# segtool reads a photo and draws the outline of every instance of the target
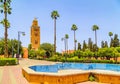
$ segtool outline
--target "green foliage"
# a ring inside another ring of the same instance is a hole
[[[0,58],[0,66],[9,65],[16,65],[17,63],[17,59],[15,58]]]
[[[90,58],[94,56],[94,53],[89,50],[86,50],[85,52],[87,57]]]
[[[78,28],[74,23],[71,28],[71,30],[76,31]]]
[[[56,55],[61,56],[62,56],[62,54],[58,52],[56,52]]]
[[[81,50],[81,45],[82,44],[78,43],[78,50]]]
[[[84,55],[83,56],[84,52],[80,50],[78,50],[74,52],[74,55],[79,57],[78,58],[85,56]]]
[[[116,49],[119,54],[120,52],[120,47],[116,47],[115,49]]]
[[[59,12],[55,10],[51,12],[51,15],[52,19],[57,19],[57,17],[60,17],[59,13],[57,13]]]
[[[33,58],[33,59],[37,57],[36,51],[34,50],[30,50],[28,54],[29,58]]]
[[[110,46],[111,47],[119,47],[120,46],[119,41],[118,35],[116,34],[115,34],[113,39],[111,39]]]
[[[108,44],[106,40],[105,43],[103,40],[101,43],[101,48],[108,48]]]
[[[41,44],[39,49],[41,49],[45,50],[45,51],[50,53],[51,57],[54,50],[54,46],[52,44],[48,43],[44,43],[42,44]]]
[[[90,73],[89,76],[88,80],[89,78],[89,81],[96,81],[97,79],[93,73]]]
[[[36,52],[37,56],[37,59],[43,59],[46,53],[46,51],[42,49],[38,49]]]
[[[91,51],[96,52],[97,52],[99,48],[98,48],[96,44],[93,44],[93,50]]]
[[[5,21],[8,29],[10,26],[10,22],[9,21],[4,19],[4,21],[3,19],[0,23],[1,25],[2,23],[5,28]]]
[[[84,39],[83,43],[83,47],[82,49],[84,52],[87,48],[87,45]]]
[[[76,43],[77,41],[75,36],[75,32],[78,28],[74,23],[71,28],[72,31],[74,31],[74,50],[76,50]]]
[[[88,40],[88,49],[91,51],[93,51],[93,43],[90,37]]]
[[[4,17],[2,21],[0,21],[0,22],[5,28],[4,27],[5,31],[5,36],[4,34],[5,40],[5,47],[4,50],[5,48],[4,52],[4,56],[7,57],[8,57],[8,46],[7,42],[8,34],[7,30],[10,26],[10,23],[7,18],[9,13],[10,15],[11,13],[12,8],[10,7],[11,3],[11,0],[1,0],[0,4],[1,2],[0,6],[1,4],[0,8],[0,12],[3,13]]]
[[[17,53],[18,45],[18,41],[15,39],[10,39],[6,40],[8,41],[8,55],[11,55]],[[5,42],[3,41],[5,41],[2,37],[0,40],[0,55],[3,55],[4,54],[4,50],[5,48],[4,49],[5,45],[4,47]],[[21,44],[21,41],[20,43],[20,51],[21,55],[23,52]]]
[[[28,51],[32,49],[32,45],[30,43],[28,46]]]
[[[110,32],[108,34],[110,37],[114,35],[112,34],[114,33]]]
[[[99,27],[97,25],[93,25],[92,30],[94,31],[99,30]]]
[[[55,55],[51,57],[47,60],[51,61],[55,61],[55,62],[61,59],[60,58],[58,55]]]
[[[99,56],[104,57],[106,57],[107,60],[111,60],[109,59],[114,56],[114,48],[103,48],[99,49]]]
[[[28,46],[28,52],[29,58],[38,59],[43,59],[47,57],[49,58],[50,55],[51,57],[53,52],[54,48],[53,50],[53,45],[49,43],[45,43],[41,44],[39,48],[37,49],[39,50],[33,50],[30,43]],[[49,55],[49,56],[46,55],[50,54]]]
[[[93,63],[114,63],[114,61],[110,60],[91,60],[88,62]]]

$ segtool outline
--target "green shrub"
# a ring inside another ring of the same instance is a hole
[[[63,62],[67,61],[66,60],[65,57],[60,57],[62,58],[58,59],[58,61]]]
[[[15,58],[0,58],[0,66],[9,65],[16,65],[17,63],[17,59]]]
[[[6,65],[7,64],[6,60],[4,60],[0,58],[0,66]]]
[[[113,63],[113,61],[111,60],[91,60],[91,63]]]
[[[95,75],[92,73],[90,73],[88,78],[90,82],[91,81],[95,81],[96,79]]]

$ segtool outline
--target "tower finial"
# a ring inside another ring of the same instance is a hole
[[[36,17],[33,19],[37,20],[39,18]]]

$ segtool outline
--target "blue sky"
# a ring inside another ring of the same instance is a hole
[[[78,42],[83,43],[83,40],[87,40],[85,41],[88,42],[88,38],[91,37],[94,43],[94,33],[91,28],[94,24],[98,25],[100,29],[97,31],[98,43],[99,47],[100,45],[102,40],[110,42],[110,39],[108,35],[108,32],[113,32],[113,34],[118,34],[120,37],[120,0],[12,0],[12,5],[11,3],[12,10],[12,14],[8,16],[8,18],[11,24],[11,26],[8,30],[8,38],[13,39],[17,39],[18,37],[17,38],[18,31],[23,31],[26,33],[26,37],[21,35],[20,41],[21,40],[23,46],[28,47],[28,44],[30,44],[30,28],[32,24],[33,19],[36,17],[38,18],[40,29],[41,27],[41,44],[46,42],[51,43],[53,44],[54,40],[53,35],[54,37],[54,32],[53,30],[54,26],[54,22],[51,17],[51,13],[53,10],[57,10],[60,15],[60,18],[57,19],[57,51],[62,52],[60,51],[64,50],[64,44],[61,40],[62,36],[63,38],[65,34],[68,34],[69,36],[69,49],[74,49],[73,32],[71,29],[72,24],[76,24],[78,28],[78,29],[76,32],[76,38]],[[0,37],[4,37],[4,29],[2,25],[0,25]],[[0,17],[0,21],[2,18],[4,17]],[[2,16],[1,13],[0,16]]]

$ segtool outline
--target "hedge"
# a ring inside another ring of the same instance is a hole
[[[0,66],[9,65],[16,65],[17,63],[17,59],[15,58],[0,58]]]
[[[100,60],[92,59],[82,58],[72,57],[74,58],[69,58],[65,59],[65,57],[62,57],[58,59],[54,57],[50,57],[52,58],[45,59],[49,61],[53,61],[56,62],[57,61],[62,62],[66,62],[64,61],[69,62],[74,62],[87,63],[116,63],[112,60]]]

